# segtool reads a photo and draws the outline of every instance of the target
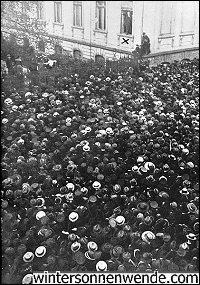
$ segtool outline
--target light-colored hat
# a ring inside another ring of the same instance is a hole
[[[37,257],[43,257],[46,253],[46,247],[43,246],[39,246],[35,251],[36,258]]]
[[[143,157],[139,156],[137,159],[137,163],[143,163],[144,161]]]
[[[101,187],[101,183],[97,181],[95,181],[96,182],[93,182],[92,186],[94,187],[92,188],[99,189]]]
[[[77,221],[79,217],[78,213],[75,212],[71,212],[69,216],[69,220],[72,222],[73,222]]]
[[[115,219],[118,225],[123,225],[125,222],[125,217],[121,215],[120,215],[115,218],[117,219]]]
[[[23,261],[26,262],[32,262],[34,258],[34,256],[33,252],[26,252],[23,257]]]
[[[151,241],[156,238],[155,234],[153,232],[149,231],[146,231],[142,233],[141,237],[143,241],[149,244],[150,244]]]
[[[67,183],[66,187],[69,189],[67,190],[74,191],[74,187],[75,188],[73,183]]]
[[[22,284],[32,284],[33,279],[33,275],[32,274],[28,274],[24,276],[22,280]]]
[[[88,250],[91,251],[97,251],[98,250],[98,246],[95,242],[91,241],[87,243]]]
[[[47,216],[45,215],[47,214],[43,211],[38,211],[36,215],[36,219],[39,220],[43,217]]]
[[[107,271],[107,263],[104,261],[98,261],[96,265],[96,270],[99,271]]]
[[[71,249],[73,252],[76,252],[80,249],[81,245],[79,242],[75,241],[73,244],[72,242]]]

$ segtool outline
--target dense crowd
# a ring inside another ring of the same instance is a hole
[[[137,76],[133,75],[132,67],[120,74],[91,76],[85,82],[76,74],[64,79],[65,85],[62,90],[41,92],[38,90],[13,92],[9,94],[2,93],[2,145],[2,249],[3,283],[29,283],[31,273],[35,271],[105,271],[152,272],[156,269],[160,272],[179,272],[198,271],[199,231],[199,165],[199,95],[199,61],[195,59],[170,64],[164,63],[154,67],[148,67]]]

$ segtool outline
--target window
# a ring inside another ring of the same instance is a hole
[[[182,33],[193,32],[194,32],[195,24],[195,1],[182,1],[182,16],[181,31]]]
[[[82,1],[73,1],[73,24],[74,26],[78,26],[81,27],[82,25]]]
[[[162,17],[161,22],[161,35],[170,34],[172,34],[174,31],[174,25],[173,23],[174,19],[173,10],[174,12],[173,6],[173,2],[175,1],[162,1],[162,8],[161,13]]]
[[[58,23],[61,23],[62,21],[62,3],[60,2],[54,2],[54,21]]]
[[[43,2],[42,1],[38,1],[37,4],[37,19],[42,20],[43,18]]]
[[[133,8],[133,1],[122,1],[121,14],[121,33],[124,34],[131,35],[132,33],[132,26]]]
[[[82,57],[81,51],[79,50],[74,50],[73,53],[73,57],[76,59],[81,59]]]
[[[105,61],[104,57],[100,55],[96,55],[95,58],[95,62],[102,63],[102,64],[106,62]]]
[[[103,30],[107,29],[106,28],[106,1],[96,1],[96,16],[97,18],[96,29]]]

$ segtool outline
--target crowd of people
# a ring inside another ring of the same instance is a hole
[[[121,74],[101,75],[91,75],[86,82],[77,74],[64,79],[65,84],[63,88],[54,92],[37,90],[2,93],[2,140],[2,250],[2,279],[4,283],[30,283],[31,273],[38,271],[106,271],[129,272],[190,272],[198,271],[199,231],[199,165],[199,98],[199,60],[195,59],[171,63],[164,63],[154,67],[148,67],[137,76],[132,76],[133,72],[131,67]]]

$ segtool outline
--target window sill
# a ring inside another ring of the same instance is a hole
[[[80,26],[72,26],[72,29],[77,29],[84,30],[84,28]]]
[[[64,23],[54,22],[53,21],[53,25],[56,25],[64,27]]]
[[[94,33],[98,33],[107,34],[108,32],[104,30],[102,30],[98,29],[100,30],[96,29],[95,28]]]
[[[159,39],[172,38],[176,36],[173,34],[165,34],[167,35],[162,35],[158,36],[158,40]]]
[[[194,35],[196,33],[192,32],[182,32],[182,34],[181,32],[179,36],[185,36]]]
[[[119,35],[118,33],[118,37],[125,37],[131,38],[135,37],[131,34],[124,34],[120,33]]]

